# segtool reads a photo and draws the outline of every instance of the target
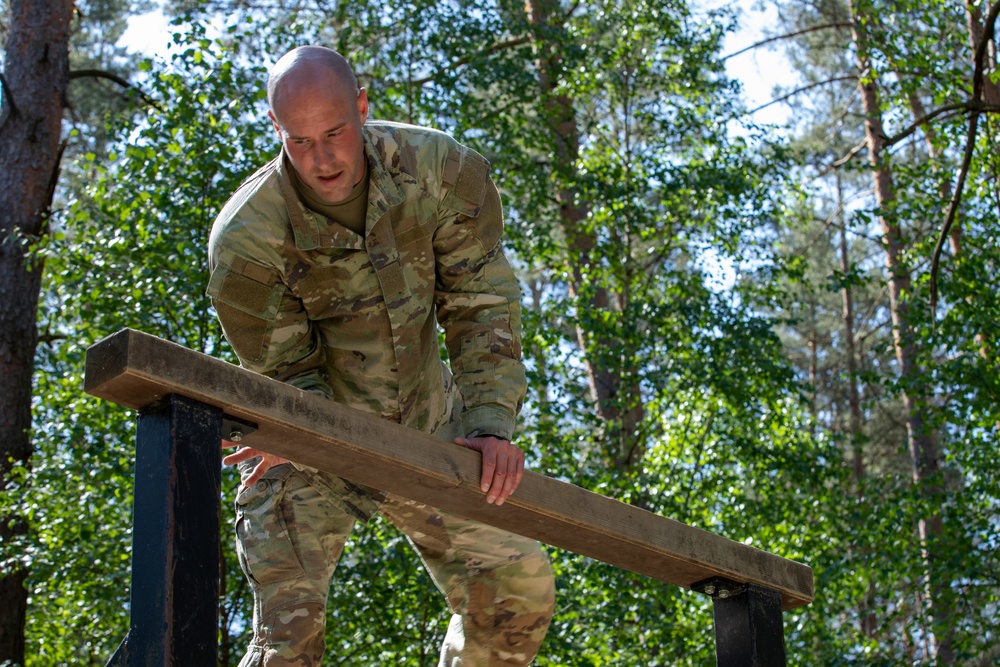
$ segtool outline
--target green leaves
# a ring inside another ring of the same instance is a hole
[[[969,604],[959,617],[958,651],[969,658],[995,651],[997,479],[995,449],[1000,396],[995,329],[997,310],[996,128],[979,136],[957,246],[940,277],[942,305],[933,324],[926,310],[926,263],[963,133],[962,119],[945,116],[926,126],[926,142],[901,143],[889,151],[899,198],[882,211],[865,198],[872,174],[864,163],[827,170],[863,139],[852,83],[811,99],[816,120],[790,148],[757,128],[734,137],[728,127],[739,102],[717,56],[727,17],[682,4],[653,0],[546,5],[396,0],[309,7],[290,15],[255,6],[214,16],[219,3],[178,3],[173,54],[136,63],[149,104],[126,107],[100,121],[102,141],[88,142],[65,168],[65,202],[43,247],[48,270],[41,311],[35,413],[36,462],[19,495],[5,495],[36,528],[25,542],[3,546],[2,557],[31,559],[30,664],[103,664],[127,630],[133,416],[81,393],[83,352],[90,343],[128,325],[232,361],[207,299],[205,246],[212,219],[240,182],[279,150],[266,118],[263,84],[270,61],[289,47],[307,42],[333,44],[354,62],[378,118],[430,124],[451,132],[490,158],[507,212],[507,249],[522,279],[529,397],[518,435],[533,469],[816,567],[818,600],[785,619],[790,664],[909,664],[929,620],[918,522],[935,498],[945,526],[939,569]],[[706,599],[578,556],[552,551],[559,587],[558,610],[539,665],[703,665],[713,660],[710,605]],[[327,639],[330,665],[433,664],[449,612],[403,539],[381,521],[352,537],[331,594]],[[876,51],[872,76],[893,132],[911,122],[911,95],[938,106],[968,87],[960,6],[880,7],[861,10]],[[940,496],[915,485],[900,410],[907,384],[897,378],[878,215],[890,214],[905,226],[903,265],[916,276],[907,295],[934,428],[941,445]],[[226,537],[220,664],[236,665],[247,640],[251,597]],[[846,30],[804,35],[795,53],[807,79],[819,81],[854,65]],[[846,14],[837,2],[787,7],[790,20],[837,22]],[[843,294],[853,299],[855,345],[847,349]],[[860,427],[851,421],[851,383],[859,392]],[[227,469],[225,514],[237,480]]]
[[[978,453],[985,432],[996,428],[995,407],[987,407],[992,390],[982,370],[995,362],[983,335],[991,326],[971,313],[995,299],[995,246],[984,240],[995,236],[996,215],[985,215],[984,202],[996,198],[981,189],[964,201],[962,233],[952,238],[949,266],[940,276],[949,294],[935,314],[928,306],[928,265],[954,184],[956,160],[964,147],[966,121],[962,117],[934,113],[934,109],[967,94],[969,23],[961,8],[943,2],[909,6],[866,3],[787,4],[788,33],[840,19],[851,9],[861,30],[843,50],[820,44],[808,31],[795,42],[796,66],[808,81],[830,80],[852,69],[877,92],[878,106],[863,105],[855,87],[824,86],[822,94],[795,106],[803,143],[812,153],[803,156],[803,185],[807,198],[793,208],[782,238],[796,270],[783,302],[789,325],[781,334],[802,378],[808,378],[814,430],[829,434],[843,451],[843,500],[830,505],[832,524],[844,549],[841,558],[826,550],[818,560],[828,592],[820,608],[841,610],[851,622],[843,628],[807,627],[833,659],[846,655],[881,664],[948,664],[996,652],[985,616],[971,610],[997,597],[995,583],[985,584],[992,562],[973,547],[983,526],[977,516],[994,516],[996,491],[981,489],[978,503],[965,501],[966,485],[984,473]],[[864,130],[864,118],[885,125],[875,165],[849,156]],[[992,171],[996,151],[977,148],[971,174]],[[963,281],[973,265],[980,271],[976,288]]]
[[[82,394],[83,352],[91,343],[128,325],[225,358],[230,358],[204,291],[207,282],[206,243],[212,220],[228,196],[275,149],[263,134],[262,112],[254,106],[262,100],[259,68],[239,68],[224,59],[232,57],[221,44],[199,37],[203,30],[195,26],[191,45],[167,62],[145,61],[148,93],[158,104],[114,131],[114,147],[120,158],[102,162],[95,152],[83,156],[71,169],[90,177],[72,192],[69,204],[53,222],[55,232],[47,248],[48,272],[39,321],[48,342],[39,347],[36,382],[35,438],[38,451],[25,510],[34,520],[31,576],[33,609],[27,630],[37,665],[104,663],[128,630],[128,612],[133,436],[130,413]],[[239,601],[238,623],[229,618],[237,635],[246,624],[247,588],[237,585],[242,576],[231,561],[228,607]]]

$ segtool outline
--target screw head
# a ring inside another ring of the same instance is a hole
[[[715,586],[713,585],[708,585],[704,587],[704,591],[707,595],[711,596],[715,594],[716,590]]]
[[[723,589],[720,589],[718,594],[719,598],[724,599],[728,598],[730,594],[730,590],[725,588],[721,588]]]
[[[233,430],[229,435],[229,440],[237,443],[241,442],[243,438],[243,432],[239,430]]]

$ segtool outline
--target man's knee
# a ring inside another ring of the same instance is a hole
[[[529,650],[533,656],[550,626],[555,604],[555,587],[553,570],[546,554],[539,548],[537,552],[530,554],[513,565],[510,571],[500,573],[496,581],[495,622],[504,628],[500,640],[501,646],[513,651]]]
[[[555,589],[553,572],[547,556],[539,548],[505,566],[492,571],[473,576],[466,587],[466,612],[464,622],[463,653],[484,652],[489,655],[488,665],[528,665],[538,652],[551,622],[555,603]]]
[[[255,630],[255,635],[239,667],[320,667],[325,647],[325,605],[321,603],[307,603],[284,608],[270,614],[259,622]]]

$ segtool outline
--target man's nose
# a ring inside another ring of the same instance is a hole
[[[326,167],[332,165],[335,161],[335,157],[333,149],[327,142],[320,142],[316,154],[317,165],[321,167]]]

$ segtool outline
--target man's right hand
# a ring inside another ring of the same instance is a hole
[[[482,466],[481,489],[486,495],[487,502],[501,506],[517,488],[523,477],[525,456],[521,449],[507,440],[490,435],[484,435],[479,437],[457,438],[453,442],[482,453]]]
[[[233,465],[257,457],[261,457],[261,461],[253,468],[249,477],[242,481],[243,487],[248,487],[260,480],[269,469],[280,464],[289,462],[288,459],[249,447],[242,446],[238,443],[223,439],[221,448],[226,449],[240,447],[237,451],[221,459],[224,465]]]

